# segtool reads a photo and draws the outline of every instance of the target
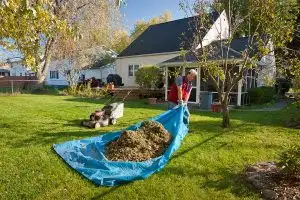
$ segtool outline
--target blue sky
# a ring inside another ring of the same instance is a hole
[[[185,13],[181,10],[180,9],[179,4],[180,0],[126,0],[127,5],[122,7],[121,10],[124,15],[125,15],[125,19],[126,29],[130,32],[131,32],[133,28],[136,21],[140,19],[148,20],[163,13],[165,11],[171,11],[173,19],[178,19],[183,18],[185,17]]]

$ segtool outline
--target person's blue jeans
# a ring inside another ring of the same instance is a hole
[[[184,116],[184,122],[188,127],[189,123],[189,116],[190,114],[188,110],[188,106],[186,105],[187,110],[185,111]],[[170,110],[177,106],[179,104],[176,104],[173,102],[168,101],[168,110]]]

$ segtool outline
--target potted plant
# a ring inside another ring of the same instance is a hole
[[[136,82],[139,86],[141,91],[141,93],[146,94],[145,96],[146,96],[148,100],[148,104],[155,104],[157,103],[157,99],[153,90],[157,89],[157,83],[162,80],[160,80],[161,76],[160,75],[160,71],[158,67],[156,66],[144,66],[140,68],[139,68],[136,73]]]

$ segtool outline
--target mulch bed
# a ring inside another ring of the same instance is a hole
[[[259,163],[255,165],[249,166],[246,169],[244,176],[246,180],[255,190],[259,191],[264,199],[296,200],[300,199],[300,177],[292,177],[285,174],[281,172],[281,171],[274,162],[267,162],[263,163]]]
[[[145,161],[150,159],[155,158],[163,154],[170,143],[172,139],[172,135],[164,128],[162,124],[152,121],[145,121],[137,131],[124,131],[120,137],[116,140],[109,143],[106,147],[106,156],[109,160],[116,161]]]

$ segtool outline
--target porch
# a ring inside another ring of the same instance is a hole
[[[187,66],[177,65],[168,65],[166,64],[161,66],[163,68],[165,76],[165,85],[164,89],[165,93],[165,100],[167,101],[168,92],[170,91],[170,86],[174,83],[175,79],[178,75],[185,75],[191,68],[195,69],[198,73],[198,75],[192,83],[192,89],[190,97],[188,103],[198,106],[202,109],[210,109],[212,103],[218,99],[218,94],[213,85],[212,81],[204,74],[204,70],[199,67],[194,67],[186,65]],[[257,88],[257,72],[253,69],[247,71],[244,79],[240,81],[236,87],[234,87],[230,93],[230,105],[235,106],[240,106],[249,104],[250,99],[249,99],[247,91],[250,88]]]

